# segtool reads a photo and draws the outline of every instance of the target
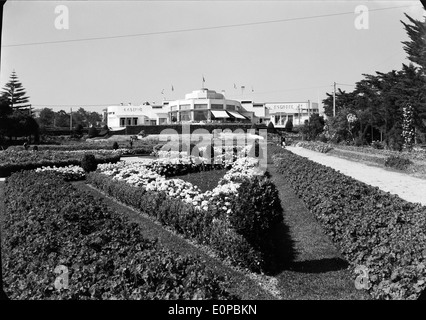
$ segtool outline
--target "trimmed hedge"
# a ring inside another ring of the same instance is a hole
[[[30,170],[45,167],[64,167],[72,165],[80,165],[85,152],[77,153],[69,153],[67,154],[58,152],[57,156],[52,151],[46,151],[47,155],[46,159],[43,158],[42,150],[38,152],[25,151],[21,152],[13,153],[7,162],[0,163],[0,177],[9,177],[12,173],[23,170]],[[95,154],[96,164],[107,163],[115,163],[120,161],[120,154],[115,154],[111,151],[111,155],[105,154]],[[22,153],[28,153],[29,157],[26,161],[24,157],[14,158],[14,154],[20,155]],[[2,158],[6,159],[9,158],[5,156]]]
[[[2,253],[4,290],[10,299],[191,299],[238,299],[224,289],[225,278],[216,275],[200,262],[199,258],[179,255],[164,248],[155,241],[145,239],[140,232],[138,224],[130,222],[123,217],[109,210],[102,201],[74,188],[55,173],[44,173],[26,172],[13,174],[6,182],[6,207],[2,238]],[[54,283],[58,276],[55,272],[55,268],[61,265],[68,269],[69,288],[57,288]]]
[[[177,134],[182,134],[182,130],[184,125],[180,124],[169,124],[167,125],[151,125],[131,126],[127,126],[125,130],[116,133],[117,135],[121,134],[132,135],[136,135],[143,130],[147,135],[156,134],[161,134],[165,130],[175,130]],[[211,133],[215,130],[222,130],[229,129],[233,131],[242,129],[245,132],[253,127],[251,123],[243,124],[245,123],[217,123],[197,124],[193,124],[185,124],[186,128],[190,128],[188,133],[193,133],[195,130],[200,129],[206,130]],[[267,128],[265,124],[257,124],[255,128],[265,129]]]
[[[342,253],[351,264],[352,270],[358,266],[364,266],[368,269],[369,285],[368,291],[375,299],[417,299],[426,286],[426,207],[412,203],[346,176],[333,169],[314,162],[285,150],[280,149],[274,157],[277,170],[284,175],[299,197],[303,199],[305,203],[340,249]]]
[[[255,177],[252,179],[248,179],[242,182],[238,190],[238,196],[231,200],[231,212],[229,215],[229,221],[238,234],[241,234],[254,249],[262,253],[262,259],[268,262],[268,267],[273,270],[275,267],[275,255],[277,248],[275,243],[272,238],[272,229],[283,221],[283,211],[277,189],[270,179]]]
[[[92,154],[85,154],[82,159],[81,162],[81,166],[85,172],[89,172],[94,171],[97,169],[97,164],[95,156]]]
[[[234,214],[235,219],[228,219],[212,208],[206,211],[196,209],[193,205],[185,203],[177,199],[168,198],[164,193],[147,191],[143,188],[133,186],[123,181],[113,180],[109,177],[95,171],[87,175],[87,182],[121,202],[134,208],[156,219],[162,224],[170,227],[183,236],[209,246],[215,250],[219,257],[227,260],[234,265],[245,267],[255,272],[268,271],[274,264],[273,248],[271,243],[260,237],[256,237],[246,232],[251,228],[256,231],[256,235],[264,235],[266,238],[272,224],[260,221],[282,221],[282,210],[277,193],[272,183],[266,178],[246,183],[237,195],[240,200],[250,196],[255,209],[250,213],[254,221],[246,221],[245,227],[239,227],[238,218],[248,211]],[[245,207],[234,204],[234,210],[245,210]]]

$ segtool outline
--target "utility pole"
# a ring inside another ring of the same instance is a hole
[[[70,108],[70,131],[72,131],[72,108]]]
[[[333,117],[337,116],[336,115],[336,82],[334,82],[333,98]]]
[[[310,108],[310,100],[308,100],[308,118],[310,122],[310,115],[311,117]]]

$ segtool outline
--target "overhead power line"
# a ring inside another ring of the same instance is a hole
[[[53,105],[49,104],[32,104],[32,107],[103,107],[107,106],[120,105],[120,103],[112,103],[108,104],[57,104]]]
[[[239,27],[258,25],[287,22],[296,21],[306,20],[330,17],[345,15],[354,14],[354,11],[347,12],[335,13],[311,16],[300,17],[283,19],[264,21],[254,22],[235,24],[206,27],[193,28],[173,30],[159,31],[153,32],[132,34],[111,36],[97,37],[65,40],[49,41],[26,43],[16,44],[2,45],[2,47],[17,47],[22,46],[41,45],[50,44],[65,43],[100,40],[113,39],[136,37],[159,35],[178,33],[198,31],[210,30]],[[380,11],[403,8],[422,6],[420,5],[408,5],[404,6],[399,6],[383,8],[370,9],[369,12]]]
[[[349,84],[335,83],[338,85],[347,86],[351,86],[355,87],[357,85]]]

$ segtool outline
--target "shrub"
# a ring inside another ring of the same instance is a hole
[[[97,169],[97,162],[94,155],[92,154],[85,154],[82,159],[81,162],[81,166],[85,172],[89,172],[94,171]]]
[[[293,122],[290,120],[289,120],[286,122],[285,129],[287,132],[292,132],[293,128]]]
[[[38,146],[33,146],[33,151],[38,151]]]
[[[372,148],[377,149],[379,150],[384,149],[384,145],[381,141],[375,140],[376,141],[372,141],[371,146]]]
[[[116,150],[119,149],[119,145],[117,141],[116,140],[113,144],[112,148],[114,149],[112,150]]]
[[[98,132],[96,128],[93,126],[89,128],[88,135],[89,138],[97,137],[98,136]]]
[[[398,156],[391,156],[385,159],[385,166],[388,167],[394,168],[398,170],[406,170],[409,166],[413,164],[414,163],[410,160],[409,159]]]
[[[327,137],[323,134],[322,133],[318,135],[317,140],[323,143],[327,143],[328,141]]]
[[[276,133],[276,132],[273,122],[269,122],[267,126],[267,133]]]
[[[82,124],[78,123],[75,128],[75,134],[80,135],[83,133],[83,128]]]
[[[354,143],[354,144],[356,147],[360,147],[364,145],[364,140],[362,138],[359,137],[355,138]]]
[[[267,267],[272,269],[275,264],[274,258],[274,253],[276,249],[270,236],[272,228],[283,221],[283,211],[277,190],[272,182],[266,178],[256,177],[252,179],[248,179],[242,183],[238,190],[238,195],[231,203],[231,211],[229,218],[231,224],[238,234],[241,234],[254,248],[262,254],[262,268]]]

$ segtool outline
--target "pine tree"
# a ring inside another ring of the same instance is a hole
[[[26,94],[25,89],[19,81],[15,71],[13,71],[10,77],[9,81],[5,86],[2,93],[1,98],[7,100],[10,107],[15,110],[29,107],[29,98]]]
[[[413,62],[420,66],[424,74],[426,71],[426,20],[423,22],[416,20],[405,14],[405,15],[412,24],[408,24],[401,21],[410,39],[411,40],[402,42],[404,45],[404,49],[408,55],[408,59]]]

